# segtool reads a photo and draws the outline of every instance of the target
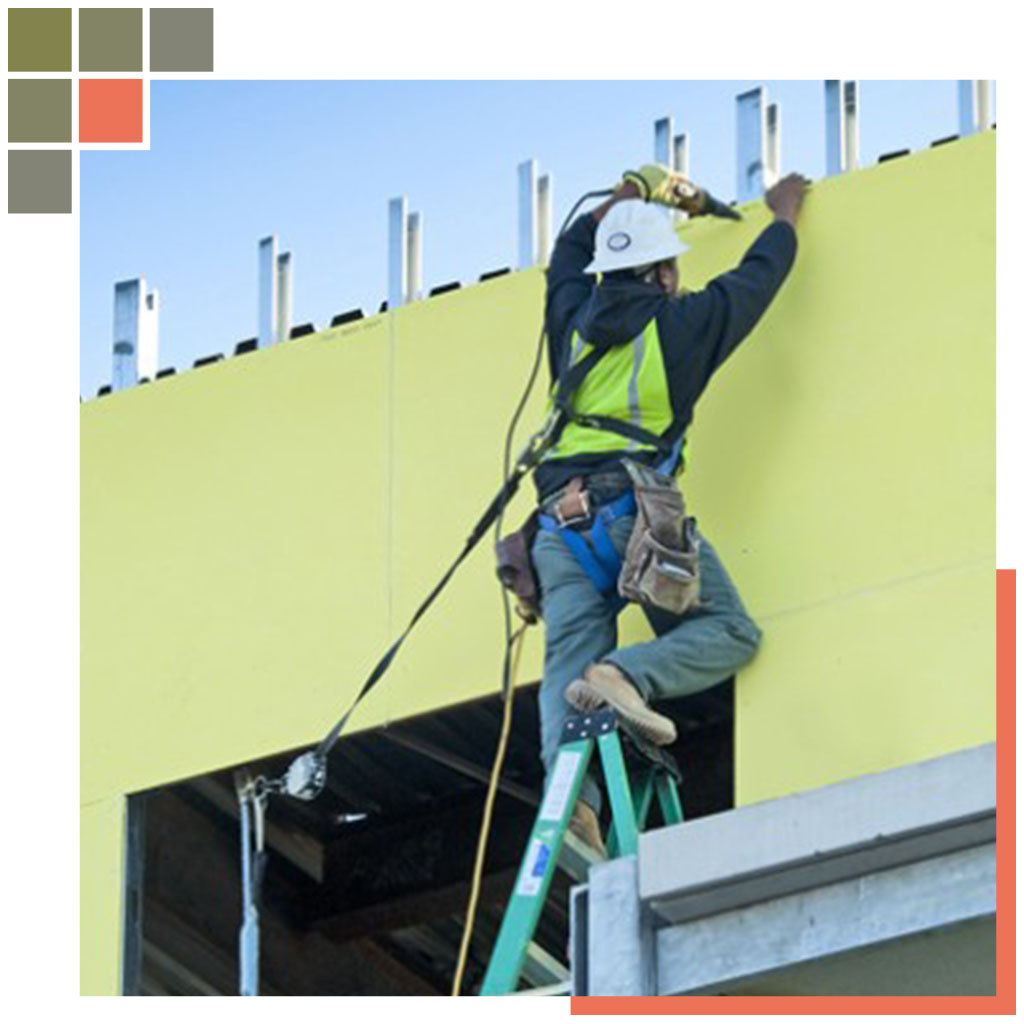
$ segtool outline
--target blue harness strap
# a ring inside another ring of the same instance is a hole
[[[542,513],[538,515],[538,524],[544,531],[559,534],[599,592],[618,612],[628,602],[617,593],[617,582],[623,561],[615,548],[609,531],[613,523],[621,517],[635,514],[637,509],[634,492],[629,490],[613,502],[599,508],[595,514],[590,532],[590,541],[581,533],[561,524],[553,517]],[[681,435],[675,443],[669,456],[655,467],[657,472],[668,473],[675,467],[684,441]]]
[[[617,594],[617,583],[622,561],[614,546],[609,531],[612,523],[623,516],[634,514],[636,510],[635,498],[632,491],[628,491],[615,501],[600,508],[595,515],[590,533],[590,541],[581,533],[569,527],[560,525],[555,518],[542,513],[538,517],[539,526],[545,531],[559,534],[599,592],[619,610],[627,603]]]

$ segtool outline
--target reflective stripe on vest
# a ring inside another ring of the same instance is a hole
[[[631,341],[610,349],[589,372],[571,402],[573,410],[581,414],[609,416],[635,425],[657,435],[663,434],[672,422],[673,414],[656,321],[652,319],[641,333]],[[544,459],[559,459],[581,454],[617,451],[653,451],[654,447],[627,439],[618,434],[570,422],[565,428],[557,444],[545,454]],[[570,366],[574,365],[593,350],[574,330],[570,343]]]

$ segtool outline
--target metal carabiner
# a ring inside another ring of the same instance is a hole
[[[539,462],[541,457],[551,446],[564,422],[566,412],[559,408],[552,409],[540,430],[533,434],[516,460],[516,467],[524,471],[533,468]]]

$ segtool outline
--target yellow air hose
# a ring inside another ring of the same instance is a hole
[[[498,745],[490,776],[472,878],[466,917],[452,989],[452,996],[459,996],[474,924],[494,804],[507,747],[511,726],[515,684],[522,646],[527,627],[525,623],[511,637],[512,646],[510,680],[504,696],[501,729]]]

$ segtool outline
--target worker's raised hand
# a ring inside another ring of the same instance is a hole
[[[622,184],[631,183],[638,189],[639,197],[645,201],[650,201],[653,193],[663,185],[670,172],[668,168],[658,164],[649,164],[641,167],[637,170],[627,170],[623,175]]]
[[[768,190],[765,195],[766,204],[775,214],[777,219],[786,221],[795,227],[798,219],[809,182],[800,173],[792,173],[783,178]]]
[[[695,185],[683,176],[660,164],[647,164],[637,170],[625,171],[622,181],[635,183],[643,200],[696,213],[701,191]]]
[[[622,185],[633,185],[642,199],[684,211],[690,216],[709,215],[737,220],[742,219],[735,210],[718,200],[684,176],[660,164],[648,164],[635,171],[625,171]]]

